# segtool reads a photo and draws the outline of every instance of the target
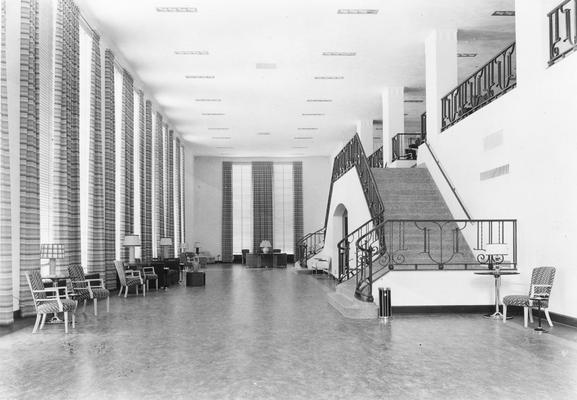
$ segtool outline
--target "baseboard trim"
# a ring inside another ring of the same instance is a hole
[[[420,314],[443,313],[477,313],[486,314],[494,311],[494,305],[430,305],[424,306],[393,306],[392,309],[393,316],[395,313],[400,314]]]
[[[577,318],[572,317],[552,312],[549,312],[552,321],[565,325],[566,325],[577,328]],[[538,311],[537,310],[533,310],[534,316],[537,316]]]

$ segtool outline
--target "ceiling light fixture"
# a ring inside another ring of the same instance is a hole
[[[296,129],[300,130],[318,130],[318,128],[314,127],[303,127],[299,128]]]
[[[178,13],[195,13],[198,11],[197,8],[191,7],[156,7],[157,12]]]
[[[214,148],[218,149],[232,149],[235,147],[229,146],[218,146]]]
[[[356,52],[323,52],[322,55],[325,56],[356,56]]]
[[[270,132],[258,132],[257,135],[264,136],[269,136],[270,134]]]
[[[314,138],[311,136],[295,136],[294,139],[297,140],[310,140]]]
[[[302,116],[323,116],[326,114],[322,113],[302,113]]]
[[[315,76],[314,79],[319,80],[340,80],[344,79],[344,76]]]
[[[195,101],[200,102],[220,102],[221,100],[222,99],[214,98],[215,99],[207,98],[200,98],[195,100]]]
[[[274,63],[256,63],[256,69],[267,69],[269,70],[278,68],[276,67],[278,66]]]
[[[215,77],[216,76],[206,75],[186,75],[185,78],[188,79],[214,79]]]
[[[477,53],[459,53],[458,52],[457,57],[463,58],[467,58],[476,57],[477,55]]]
[[[223,127],[210,127],[206,129],[210,130],[229,130],[229,128]]]
[[[336,14],[350,14],[363,15],[374,14],[372,15],[378,14],[379,10],[377,9],[338,9]]]
[[[207,51],[202,51],[184,50],[176,50],[174,53],[177,55],[209,55],[209,52]]]
[[[305,101],[310,102],[332,102],[332,99],[308,99]]]
[[[407,100],[404,100],[405,103],[423,103],[423,100],[415,99],[411,99]]]
[[[222,113],[201,113],[201,115],[206,116],[223,116],[226,114]]]
[[[292,146],[293,149],[306,149],[309,147],[303,146]]]
[[[490,15],[495,16],[515,16],[515,11],[509,10],[502,10],[500,11],[495,11]]]
[[[229,136],[213,136],[212,139],[219,140],[229,140],[232,138]]]

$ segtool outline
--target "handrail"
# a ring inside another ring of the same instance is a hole
[[[572,52],[577,50],[577,0],[563,0],[560,4],[547,14],[549,25],[549,57],[548,66],[552,65]],[[561,25],[564,25],[563,38],[560,31]],[[569,3],[573,3],[572,7],[570,6],[566,7]],[[561,14],[564,14],[564,18],[560,18]],[[573,11],[574,15],[570,15]]]
[[[513,42],[447,94],[441,98],[441,131],[443,131],[487,104],[516,86],[516,47],[515,42]]]
[[[368,162],[370,168],[382,168],[384,167],[383,162],[383,146],[382,146],[376,150],[367,158],[367,162]]]
[[[337,247],[339,251],[339,268],[338,272],[339,274],[338,281],[342,282],[351,278],[356,272],[356,268],[351,268],[350,263],[351,259],[350,254],[350,247],[355,244],[357,239],[365,234],[374,227],[380,224],[384,218],[384,214],[381,214],[376,217],[372,218],[356,229],[338,242]]]
[[[425,142],[426,147],[431,155],[437,166],[454,195],[456,199],[461,207],[467,218],[467,219],[471,220],[471,217],[468,211],[460,197],[457,192],[455,186],[451,182],[441,165],[439,161],[428,142]]]
[[[423,141],[423,137],[421,133],[397,133],[392,139],[392,161],[403,160],[416,160],[416,147]],[[414,148],[414,152],[412,146],[417,145]],[[409,142],[408,144],[405,142]]]
[[[356,240],[357,255],[356,280],[357,285],[355,296],[362,301],[372,301],[372,283],[389,270],[481,270],[492,269],[494,264],[499,264],[509,269],[517,269],[517,221],[513,219],[482,219],[478,220],[454,219],[427,220],[423,219],[398,219],[384,221]],[[491,254],[488,245],[499,244],[502,249],[499,254]],[[376,262],[377,269],[373,270]]]
[[[317,254],[324,248],[324,242],[325,228],[323,227],[314,232],[309,233],[307,234],[297,241],[296,245],[297,251],[297,259],[299,262],[301,267],[307,268],[307,263],[308,259]]]

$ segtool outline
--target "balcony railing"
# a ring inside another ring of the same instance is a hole
[[[566,0],[548,13],[549,29],[549,60],[548,64],[552,65],[573,51],[577,50],[577,0]]]
[[[399,133],[393,137],[392,142],[392,161],[401,160],[416,160],[417,148],[422,142],[422,133]]]
[[[443,131],[494,100],[516,86],[516,48],[515,43],[512,43],[487,63],[454,89],[441,99],[442,112],[441,119],[441,130]]]
[[[367,162],[368,162],[370,168],[383,168],[383,146],[380,147],[380,148],[375,151],[367,158]]]

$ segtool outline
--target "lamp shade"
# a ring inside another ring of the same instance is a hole
[[[44,259],[57,259],[64,258],[64,244],[41,244],[40,253],[40,257]]]
[[[260,247],[272,247],[271,242],[267,240],[263,240],[262,242],[261,240]]]
[[[141,239],[139,235],[126,235],[124,238],[124,246],[141,246]]]
[[[161,238],[160,241],[159,245],[162,246],[172,246],[172,238]]]
[[[485,249],[487,254],[498,255],[504,255],[508,254],[508,245],[504,243],[489,243],[485,245]]]
[[[198,241],[197,240],[194,244],[194,248],[198,248],[201,247],[201,243]]]

